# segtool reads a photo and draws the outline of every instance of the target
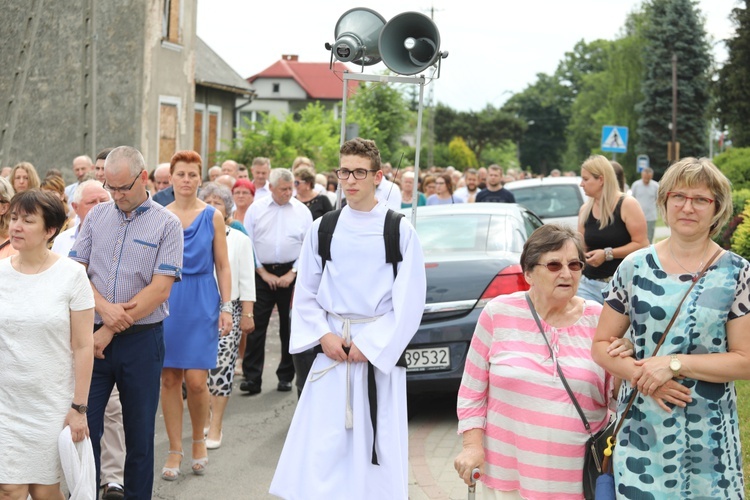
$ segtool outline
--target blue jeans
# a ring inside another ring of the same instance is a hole
[[[600,304],[604,303],[602,292],[603,289],[608,286],[608,283],[601,281],[590,279],[582,275],[581,277],[576,295],[585,299],[594,300]]]
[[[89,396],[88,422],[96,466],[96,479],[100,473],[100,442],[103,432],[103,421],[104,413],[112,388],[116,384],[120,393],[126,449],[124,476],[125,497],[129,500],[146,500],[152,498],[154,474],[154,450],[155,420],[160,396],[160,379],[164,357],[163,325],[159,323],[153,327],[130,335],[116,336],[104,350],[105,359],[95,359]]]

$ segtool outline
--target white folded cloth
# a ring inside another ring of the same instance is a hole
[[[70,494],[70,500],[97,500],[97,482],[95,476],[95,464],[92,444],[89,436],[77,443],[73,442],[69,426],[65,426],[58,439],[58,444],[61,463],[65,478]]]

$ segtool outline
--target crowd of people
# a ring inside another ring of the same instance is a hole
[[[0,497],[60,498],[61,461],[56,452],[59,433],[68,426],[73,443],[91,438],[97,481],[104,500],[152,498],[157,407],[161,404],[169,446],[159,478],[174,482],[183,472],[182,419],[186,403],[191,423],[190,474],[210,474],[209,451],[223,446],[223,419],[237,375],[243,377],[238,389],[252,396],[264,390],[265,339],[275,310],[278,315],[281,355],[274,383],[278,392],[296,390],[299,400],[278,467],[298,471],[298,480],[274,478],[270,492],[283,498],[407,498],[408,463],[404,350],[419,325],[426,286],[423,255],[413,226],[392,211],[413,206],[516,201],[504,184],[527,174],[497,165],[474,169],[393,167],[381,160],[374,142],[357,138],[342,145],[339,167],[319,174],[312,160],[299,156],[289,168],[271,168],[271,158],[255,157],[249,168],[232,160],[208,168],[195,151],[178,151],[169,162],[148,170],[140,151],[125,145],[71,161],[76,181],[68,185],[54,168],[41,177],[31,163],[21,162],[0,176],[0,315]],[[596,154],[583,162],[578,173],[587,198],[574,229],[548,223],[528,238],[519,261],[529,290],[496,297],[482,310],[469,350],[456,409],[464,448],[454,461],[460,477],[470,484],[473,469],[481,469],[485,499],[583,498],[581,475],[586,440],[615,417],[623,421],[613,459],[617,493],[624,498],[742,497],[744,490],[734,380],[750,378],[749,349],[744,349],[750,286],[750,264],[711,241],[732,213],[730,183],[708,159],[687,158],[672,165],[658,183],[647,168],[629,192],[614,163]],[[657,210],[672,232],[670,238],[652,244]],[[395,253],[388,246],[389,220],[397,232]],[[671,319],[674,323],[656,356],[657,344]]]

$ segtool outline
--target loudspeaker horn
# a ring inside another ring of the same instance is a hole
[[[380,14],[368,8],[353,8],[344,13],[339,19],[336,25],[334,34],[336,42],[332,45],[326,44],[326,48],[332,51],[333,56],[339,61],[348,62],[365,66],[376,64],[381,61],[378,49],[378,41],[380,33],[386,22]]]
[[[406,75],[413,75],[421,72],[435,63],[441,55],[439,51],[440,43],[440,36],[437,27],[431,19],[425,15],[417,12],[405,12],[392,18],[381,30],[378,44],[380,56],[387,67],[396,73]]]

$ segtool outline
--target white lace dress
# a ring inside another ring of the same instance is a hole
[[[74,386],[73,359],[70,338],[70,311],[86,310],[94,307],[93,293],[83,265],[62,257],[48,269],[38,274],[26,275],[18,272],[11,267],[10,258],[0,260],[0,484],[54,484],[61,481],[61,469],[57,441],[72,401]]]

